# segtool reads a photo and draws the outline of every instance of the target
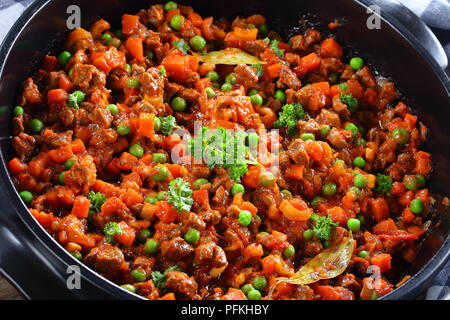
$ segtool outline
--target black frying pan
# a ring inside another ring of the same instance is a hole
[[[101,17],[111,22],[115,28],[119,27],[122,13],[134,13],[156,1],[83,0],[79,1],[67,0],[50,1],[38,0],[22,15],[7,36],[0,49],[0,242],[0,270],[27,298],[40,299],[140,299],[135,295],[131,294],[98,275],[71,256],[38,225],[20,199],[11,182],[6,165],[12,154],[10,143],[10,125],[11,113],[21,82],[36,71],[47,53],[58,54],[68,31],[66,27],[67,7],[75,3],[81,8],[82,26],[87,27]],[[444,71],[447,61],[442,49],[428,29],[409,11],[395,2],[388,0],[375,0],[381,7],[381,29],[368,30],[366,23],[368,16],[365,6],[374,2],[368,0],[292,1],[232,0],[222,1],[199,0],[179,2],[191,5],[203,16],[230,17],[261,13],[267,18],[272,28],[286,38],[308,26],[314,26],[327,34],[327,23],[337,18],[343,25],[333,31],[339,42],[344,45],[346,55],[350,56],[356,52],[380,73],[391,77],[410,105],[429,129],[429,140],[425,148],[432,153],[434,168],[431,179],[431,189],[435,194],[450,195],[450,176],[447,163],[450,158],[450,131],[447,126],[450,115],[450,82]],[[404,271],[414,275],[407,283],[387,295],[382,299],[411,299],[419,294],[447,261],[450,255],[449,218],[449,209],[438,206],[432,221],[431,233],[424,242],[417,259]],[[66,270],[69,265],[77,266],[81,273],[81,289],[69,290],[66,285],[67,277],[74,273]]]

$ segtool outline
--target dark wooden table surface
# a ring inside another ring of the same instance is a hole
[[[13,286],[9,284],[9,283],[4,277],[0,275],[0,300],[22,300],[23,298]]]

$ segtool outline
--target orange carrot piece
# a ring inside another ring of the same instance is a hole
[[[77,196],[75,199],[71,212],[71,214],[72,214],[79,218],[87,218],[89,213],[90,204],[90,200],[83,196]]]

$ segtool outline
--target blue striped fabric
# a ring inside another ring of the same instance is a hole
[[[448,56],[450,57],[450,2],[447,0],[399,0],[422,18],[432,29],[437,31],[438,37],[442,42]],[[25,8],[33,2],[33,0],[0,0],[0,43],[9,29]],[[433,281],[426,294],[426,299],[441,299],[450,300],[450,261]]]

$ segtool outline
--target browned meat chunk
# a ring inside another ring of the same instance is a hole
[[[103,244],[97,247],[94,247],[84,259],[84,262],[88,265],[92,267],[97,271],[108,276],[112,276],[118,272],[121,268],[125,262],[123,253],[120,249],[111,245],[107,244]]]
[[[308,154],[306,150],[305,143],[306,142],[301,139],[294,139],[296,140],[292,141],[288,148],[287,152],[290,158],[297,164],[305,164],[309,162],[309,158]]]
[[[186,257],[194,252],[194,248],[190,245],[183,239],[181,237],[177,237],[170,240],[164,241],[161,244],[161,253],[163,256],[173,260],[179,260]]]
[[[184,295],[188,298],[192,299],[195,297],[198,285],[193,277],[189,277],[186,273],[178,271],[167,271],[166,276],[167,274],[167,279],[165,283],[165,287],[171,289]]]
[[[282,88],[286,87],[290,88],[294,90],[299,90],[301,87],[301,82],[298,78],[296,74],[289,68],[286,67],[281,69],[279,79],[277,82],[277,86]]]
[[[29,158],[34,149],[36,142],[35,138],[25,133],[20,133],[19,135],[14,137],[12,141],[13,146],[16,153],[19,159],[23,161]]]
[[[244,64],[239,64],[234,70],[234,72],[236,76],[236,82],[241,85],[246,89],[253,88],[258,81],[258,77],[255,69]]]

